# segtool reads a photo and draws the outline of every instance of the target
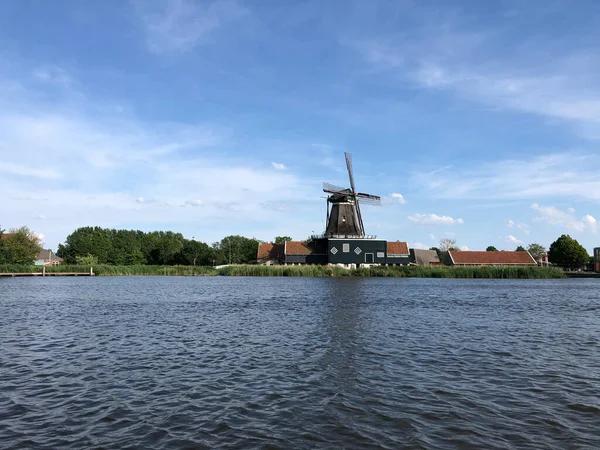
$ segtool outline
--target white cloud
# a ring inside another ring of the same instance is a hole
[[[271,163],[274,169],[279,170],[285,170],[286,168],[286,166],[285,165],[280,163],[273,162]]]
[[[506,241],[507,243],[518,244],[522,244],[523,242],[523,241],[518,239],[512,235],[508,235],[507,237],[506,235]]]
[[[406,204],[406,201],[402,194],[398,193],[392,193],[391,196],[394,199],[399,203],[402,204]]]
[[[600,69],[600,62],[596,56],[600,50],[597,42],[581,44],[568,39],[558,39],[544,30],[538,29],[521,40],[513,52],[498,52],[496,43],[514,40],[510,26],[492,24],[484,29],[463,22],[465,16],[441,5],[434,9],[421,7],[403,10],[401,14],[418,24],[399,33],[378,21],[371,24],[378,32],[368,34],[361,30],[354,33],[363,40],[346,39],[343,43],[360,53],[367,68],[366,73],[371,76],[386,77],[383,82],[403,85],[412,82],[423,88],[435,91],[445,90],[462,99],[473,101],[497,109],[506,109],[560,120],[585,137],[600,140],[600,95],[596,75]],[[379,17],[379,11],[371,17]],[[361,22],[370,20],[365,17]]]
[[[208,2],[197,2],[193,0],[134,0],[133,4],[140,17],[145,29],[147,46],[152,52],[159,53],[188,51],[205,42],[221,28],[230,25],[248,13],[241,4],[233,0],[219,0]]]
[[[147,230],[166,229],[192,234],[207,242],[218,240],[226,233],[252,234],[274,229],[288,204],[297,214],[320,219],[294,222],[288,234],[296,232],[303,237],[311,230],[321,230],[321,207],[313,199],[318,197],[319,185],[299,180],[295,174],[265,168],[263,160],[231,155],[239,154],[233,131],[218,124],[145,123],[128,114],[115,119],[113,109],[100,110],[87,104],[74,108],[68,91],[63,91],[50,105],[38,100],[35,84],[25,89],[13,91],[10,96],[0,94],[0,191],[2,195],[2,225],[8,228],[26,225],[43,210],[53,212],[44,223],[44,233],[52,249],[77,227],[90,225]],[[174,208],[185,204],[186,198],[199,207],[198,199],[204,199],[204,205],[191,214],[188,208]],[[278,208],[264,209],[261,204],[278,204]],[[220,154],[225,147],[228,151],[226,157]],[[229,224],[227,231],[222,228],[223,222]],[[0,90],[4,80],[0,74]]]
[[[464,222],[462,218],[455,219],[449,216],[439,216],[435,214],[416,214],[408,217],[411,221],[422,224],[429,225],[446,225],[463,224]]]
[[[428,249],[429,247],[422,243],[418,242],[415,242],[410,245],[410,248],[417,249]]]
[[[508,220],[507,223],[507,227],[510,228],[516,228],[522,231],[528,235],[530,234],[530,232],[529,227],[525,224],[521,222],[516,222],[512,220]]]
[[[554,225],[558,225],[570,230],[578,232],[590,231],[595,233],[597,228],[597,220],[592,216],[588,214],[578,220],[574,214],[574,209],[570,208],[566,211],[562,211],[555,207],[551,206],[542,206],[535,203],[530,206],[540,214],[532,220],[535,222],[542,222]]]
[[[198,199],[194,200],[189,200],[185,202],[186,204],[187,205],[195,207],[202,206],[204,205],[204,202],[201,200]]]
[[[430,232],[429,237],[431,240],[435,240],[436,238],[434,234],[432,232],[431,234]]]
[[[462,251],[469,251],[469,247],[465,245],[461,246],[458,248]]]
[[[586,226],[589,229],[594,233],[596,232],[597,226],[597,220],[592,216],[588,214],[582,218],[582,221]]]
[[[414,183],[425,187],[430,194],[438,198],[465,199],[484,199],[489,200],[506,199],[573,198],[600,201],[600,155],[565,152],[532,157],[531,158],[494,161],[440,173],[434,179],[425,171],[416,173],[411,177]]]
[[[39,214],[41,215],[38,215],[38,218],[42,220],[46,220],[47,218],[48,217],[43,214]]]

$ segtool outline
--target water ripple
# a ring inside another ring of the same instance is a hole
[[[332,448],[600,448],[600,358],[599,285],[597,280],[437,280],[198,278],[154,277],[100,278],[0,279],[0,447],[5,448]]]

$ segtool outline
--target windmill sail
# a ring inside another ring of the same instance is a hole
[[[323,191],[329,194],[327,200],[328,204],[327,225],[325,235],[329,237],[344,236],[361,237],[365,237],[365,232],[360,209],[360,203],[371,205],[381,205],[381,198],[374,195],[356,192],[352,164],[352,158],[349,153],[345,153],[346,167],[347,167],[350,184],[350,188],[345,188],[327,183],[323,183]],[[328,208],[331,203],[331,210]]]

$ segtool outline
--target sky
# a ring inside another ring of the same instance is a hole
[[[600,1],[477,1],[275,1],[112,0],[89,2],[73,0],[7,0],[0,3],[0,226],[6,230],[24,225],[43,235],[46,248],[54,248],[79,226],[91,226],[148,231],[167,229],[210,244],[233,233],[268,241],[281,234],[300,240],[324,230],[326,210],[322,182],[348,186],[343,152],[351,152],[357,190],[383,197],[383,205],[362,207],[366,232],[388,240],[401,240],[416,248],[429,248],[450,237],[463,249],[482,250],[491,245],[508,251],[533,242],[548,246],[562,234],[569,234],[590,251],[600,244],[600,76]]]

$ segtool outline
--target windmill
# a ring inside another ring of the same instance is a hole
[[[360,210],[360,204],[365,204],[379,206],[381,205],[381,198],[374,195],[356,192],[355,188],[352,164],[352,158],[349,153],[345,153],[346,164],[349,176],[350,188],[345,188],[327,183],[323,183],[323,191],[328,194],[327,201],[327,227],[325,233],[325,237],[332,237],[343,236],[363,238],[365,235],[364,227]]]

